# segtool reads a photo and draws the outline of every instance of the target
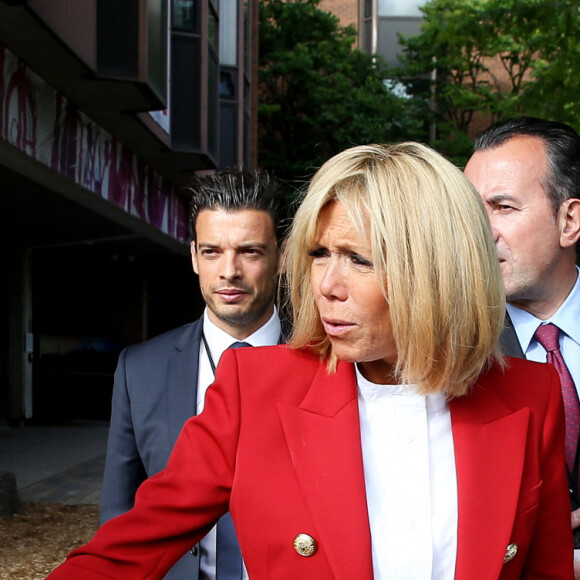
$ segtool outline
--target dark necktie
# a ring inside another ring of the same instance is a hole
[[[235,342],[227,348],[229,348],[234,349],[246,347],[251,347],[252,345],[246,342],[242,342],[239,341]]]
[[[217,541],[216,564],[216,580],[241,580],[243,572],[242,558],[231,516],[227,513],[219,519],[217,526]],[[229,347],[234,349],[253,346],[246,342],[235,342]]]
[[[534,337],[544,348],[547,352],[547,361],[555,366],[560,378],[565,411],[566,437],[565,441],[566,449],[566,461],[570,473],[574,473],[574,466],[580,431],[580,405],[577,392],[571,375],[564,361],[559,346],[560,329],[552,323],[539,325]]]

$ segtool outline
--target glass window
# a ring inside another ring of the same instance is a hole
[[[197,8],[197,4],[196,0],[172,0],[172,27],[178,29],[194,32],[197,30],[197,20],[196,16]]]
[[[372,17],[372,0],[364,0],[364,18],[368,18]]]
[[[379,16],[409,17],[409,16],[422,17],[422,14],[418,7],[425,5],[426,0],[378,0],[378,12]]]
[[[398,18],[380,17],[378,23],[377,45],[376,49],[377,53],[383,57],[389,67],[401,65],[398,56],[402,49],[398,41],[398,32],[406,37],[415,35],[420,32],[421,19],[412,17],[402,18]]]
[[[213,10],[209,10],[208,31],[208,38],[209,42],[213,49],[217,51],[218,47],[218,25],[217,18]]]
[[[163,0],[148,0],[147,5],[148,14],[147,12],[148,24],[147,28],[148,72],[149,81],[162,98],[166,100],[167,85],[168,79],[168,60],[169,38],[167,18],[167,3]]]
[[[210,55],[208,65],[208,75],[207,100],[208,98],[207,121],[208,149],[210,154],[216,159],[218,155],[219,139],[219,66],[216,58]]]
[[[237,66],[238,62],[237,46],[238,42],[238,0],[221,0],[220,7],[220,46],[219,50],[220,58],[220,65]]]
[[[221,70],[220,73],[220,97],[232,99],[236,96],[235,92],[235,88],[234,73],[231,71],[225,71]]]
[[[251,8],[248,1],[245,0],[243,5],[244,31],[244,45],[243,49],[244,59],[244,70],[246,74],[250,74],[251,66]]]

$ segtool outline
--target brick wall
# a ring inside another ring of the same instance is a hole
[[[321,0],[320,7],[322,9],[337,15],[342,26],[353,25],[358,32],[358,0]]]

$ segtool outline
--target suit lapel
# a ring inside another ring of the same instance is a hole
[[[336,578],[372,579],[371,541],[366,504],[356,385],[353,365],[340,362],[336,374],[328,375],[325,368],[321,366],[302,404],[297,407],[279,403],[278,409],[287,442],[292,458],[294,470],[315,523],[319,537],[315,538],[327,555]]]
[[[529,411],[526,407],[513,413],[495,393],[495,389],[490,388],[492,380],[501,381],[499,373],[493,372],[481,377],[469,395],[450,401],[458,486],[458,541],[456,571],[456,580],[469,580],[475,576],[486,578],[498,578],[515,517],[521,482],[528,428]]]
[[[506,311],[506,313],[504,328],[500,337],[500,349],[502,353],[507,356],[512,356],[518,358],[526,358],[523,352],[510,317]]]
[[[185,331],[176,345],[174,355],[168,360],[167,377],[167,399],[168,405],[167,409],[170,445],[173,446],[185,422],[196,413],[197,399],[197,386],[199,355],[199,348],[201,337],[202,319],[199,319]]]

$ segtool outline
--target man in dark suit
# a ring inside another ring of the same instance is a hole
[[[261,346],[275,344],[281,340],[281,327],[275,303],[277,284],[280,219],[280,192],[277,185],[264,171],[231,170],[195,179],[189,188],[192,195],[191,216],[192,235],[191,250],[193,269],[198,274],[201,291],[206,304],[203,316],[196,321],[124,350],[121,354],[115,375],[111,420],[101,501],[101,524],[132,508],[137,487],[147,478],[164,469],[177,437],[186,421],[203,410],[205,391],[214,379],[215,368],[223,352],[232,346]],[[215,529],[197,545],[192,547],[166,576],[167,580],[242,578],[242,563],[231,576],[223,570],[237,560],[234,556],[220,552],[235,552],[238,547],[224,549]],[[226,558],[222,566],[216,558]]]
[[[541,362],[552,361],[559,371],[566,413],[567,460],[576,548],[580,548],[580,508],[578,430],[580,374],[580,279],[576,262],[576,248],[580,233],[580,136],[569,125],[535,118],[521,117],[496,123],[484,131],[476,140],[474,153],[465,168],[465,173],[479,192],[488,210],[508,299],[506,327],[501,344],[504,353]],[[575,563],[576,578],[580,578],[580,561]]]

